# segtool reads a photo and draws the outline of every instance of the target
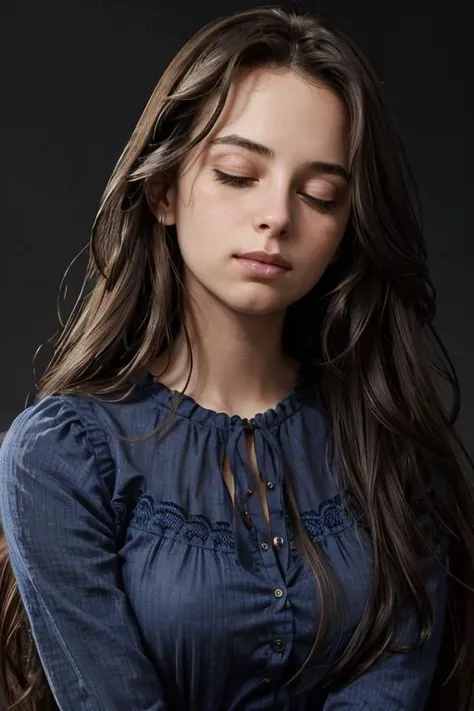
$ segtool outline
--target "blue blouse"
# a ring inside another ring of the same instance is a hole
[[[203,408],[185,395],[163,436],[139,443],[124,442],[116,434],[135,437],[149,433],[169,416],[174,393],[146,372],[127,401],[110,402],[82,396],[50,395],[24,410],[15,419],[0,450],[0,510],[13,567],[47,679],[61,711],[423,711],[435,667],[444,623],[446,579],[440,564],[432,560],[426,571],[427,590],[434,606],[434,632],[428,643],[408,654],[392,654],[349,685],[329,693],[316,681],[302,691],[298,682],[284,686],[304,662],[314,640],[319,613],[316,586],[305,558],[297,551],[283,495],[283,475],[289,471],[302,521],[313,542],[321,547],[340,582],[344,602],[310,673],[322,672],[347,643],[362,614],[371,587],[371,549],[365,531],[357,526],[325,452],[329,423],[314,391],[301,380],[292,394],[249,421]],[[248,458],[245,433],[253,431],[257,464],[266,486],[271,531],[267,527]],[[408,642],[417,637],[418,624],[414,613],[400,610],[399,638]],[[236,509],[249,511],[245,518],[236,513],[221,471],[227,453],[235,481]]]

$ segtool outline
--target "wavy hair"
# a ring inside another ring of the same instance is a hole
[[[351,215],[337,257],[311,292],[287,309],[283,345],[289,354],[312,365],[324,404],[332,422],[329,449],[373,545],[373,590],[349,644],[322,681],[329,686],[342,684],[367,671],[387,650],[396,649],[395,616],[402,601],[412,601],[419,617],[421,643],[432,633],[433,615],[420,572],[420,556],[432,554],[441,540],[449,545],[449,617],[443,645],[451,652],[433,693],[431,707],[445,708],[447,701],[458,711],[468,711],[474,697],[474,625],[473,621],[474,519],[473,464],[454,429],[459,410],[459,387],[454,368],[434,328],[435,292],[429,275],[416,186],[393,118],[373,68],[354,42],[320,16],[290,13],[269,5],[219,18],[199,30],[174,57],[159,80],[108,181],[92,229],[88,267],[79,298],[57,336],[52,357],[37,387],[36,398],[62,393],[127,398],[143,369],[170,348],[184,324],[182,269],[175,228],[159,224],[149,207],[147,190],[150,179],[158,177],[164,189],[178,176],[184,157],[207,137],[222,113],[233,80],[240,68],[286,68],[328,87],[342,100],[350,120]],[[0,700],[19,711],[45,711],[53,702],[31,639],[4,541],[0,553]],[[318,632],[311,653],[297,676],[311,670],[310,663],[331,622],[334,583],[321,549],[311,544],[301,524],[289,474],[284,491],[302,552],[307,556],[319,590],[322,610]],[[213,99],[216,105],[205,127],[192,139],[192,130]],[[439,388],[448,383],[454,396],[451,409],[446,408]]]

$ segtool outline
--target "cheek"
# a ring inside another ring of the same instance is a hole
[[[304,244],[300,254],[301,266],[306,272],[322,273],[331,261],[339,246],[343,239],[346,230],[347,222],[343,224],[330,225],[317,231],[312,237],[304,240]]]
[[[229,230],[242,215],[242,208],[235,199],[231,200],[223,193],[222,188],[211,176],[199,176],[195,179],[190,179],[183,182],[178,193],[177,214],[177,224],[181,230],[184,242],[188,242],[191,235],[199,238],[201,243],[216,248],[220,245],[224,246],[225,236],[229,234]]]

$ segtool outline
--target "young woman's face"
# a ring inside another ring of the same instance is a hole
[[[319,280],[333,256],[345,232],[350,212],[350,190],[344,174],[348,173],[349,125],[344,106],[337,96],[325,87],[312,84],[291,71],[262,69],[244,72],[235,80],[225,110],[211,133],[187,158],[175,184],[167,194],[168,204],[157,209],[157,213],[164,213],[165,224],[175,224],[185,268],[186,291],[203,303],[206,298],[216,299],[236,312],[258,314],[279,312],[306,294]],[[233,144],[236,136],[262,147],[254,150]],[[275,261],[279,256],[287,266],[265,264],[261,260]],[[208,117],[208,112],[194,129],[195,136]],[[326,163],[337,167],[327,169],[314,163]]]

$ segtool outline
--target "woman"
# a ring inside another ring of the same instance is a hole
[[[426,705],[444,634],[459,660],[447,690],[459,710],[471,707],[474,648],[467,621],[471,613],[474,542],[471,466],[437,394],[432,368],[458,388],[454,373],[428,353],[427,344],[439,345],[433,327],[434,297],[408,169],[378,82],[366,59],[348,38],[313,16],[293,16],[269,7],[237,13],[207,25],[181,49],[161,78],[108,182],[93,230],[90,267],[85,277],[93,283],[66,324],[33,404],[15,418],[0,452],[0,508],[12,568],[50,689],[61,711],[263,710],[372,709],[421,711]],[[26,628],[12,578],[2,607],[10,606],[9,626],[2,627],[10,681],[17,696],[31,683],[31,699],[41,686],[39,661],[16,641]],[[44,696],[24,708],[44,708],[53,698]]]

